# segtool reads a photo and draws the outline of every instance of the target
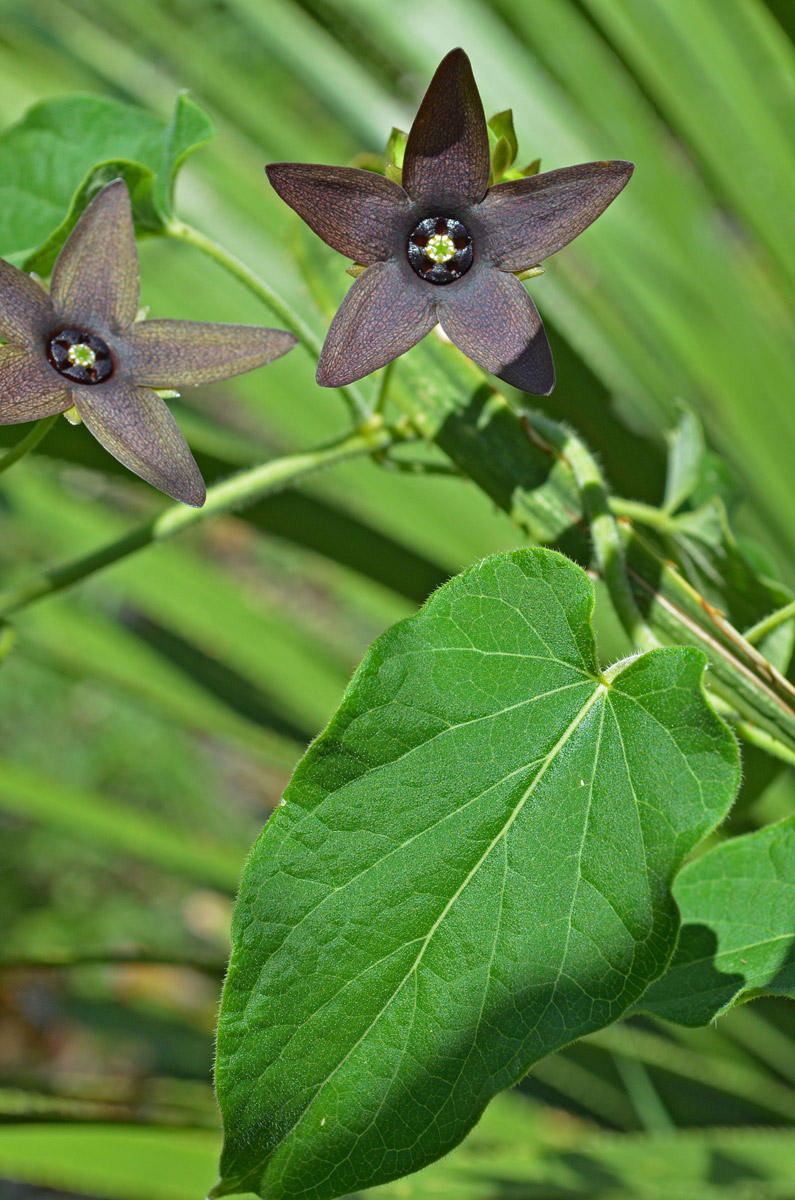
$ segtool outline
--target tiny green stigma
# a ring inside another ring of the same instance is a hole
[[[89,368],[95,364],[96,360],[96,355],[93,349],[87,345],[82,343],[73,344],[69,349],[68,354],[68,360],[71,365]]]
[[[428,257],[437,263],[443,263],[448,261],[455,256],[455,247],[451,238],[446,234],[436,234],[429,239],[425,251]]]

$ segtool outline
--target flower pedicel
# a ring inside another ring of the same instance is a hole
[[[544,328],[534,303],[514,273],[529,269],[565,246],[600,215],[630,179],[634,164],[623,161],[592,162],[489,186],[490,156],[486,119],[467,55],[456,48],[439,65],[408,135],[401,185],[383,176],[356,168],[278,162],[267,167],[268,178],[281,197],[333,248],[367,267],[350,288],[329,330],[317,370],[318,383],[332,388],[346,385],[387,364],[413,346],[438,323],[453,342],[483,368],[528,393],[548,394],[555,384],[554,367]]]
[[[103,188],[84,211],[61,250],[53,270],[49,295],[34,279],[0,258],[0,337],[6,344],[0,346],[0,424],[26,422],[75,408],[89,430],[106,449],[133,472],[176,499],[197,507],[205,502],[205,486],[196,463],[167,406],[154,389],[194,386],[228,378],[264,365],[289,351],[298,340],[288,332],[253,326],[173,320],[136,321],[139,303],[139,270],[130,200],[126,183],[119,178]]]

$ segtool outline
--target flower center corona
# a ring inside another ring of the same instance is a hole
[[[460,278],[472,266],[473,250],[472,240],[463,224],[455,219],[444,217],[428,217],[419,223],[409,236],[407,247],[408,261],[417,275],[428,282],[439,285],[448,284]]]
[[[94,384],[103,382],[113,374],[114,364],[110,349],[102,339],[84,330],[66,329],[57,333],[51,338],[47,348],[48,361],[59,373],[71,381],[83,384]]]

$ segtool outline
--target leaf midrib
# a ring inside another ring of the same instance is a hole
[[[278,1150],[300,1125],[307,1113],[324,1089],[373,1030],[408,981],[418,968],[427,949],[440,925],[495,848],[512,827],[548,769],[599,699],[607,694],[608,686],[602,683],[597,683],[592,694],[582,706],[561,736],[542,761],[541,766],[529,786],[520,798],[509,817],[433,923],[414,962],[362,1034],[325,1079],[321,1082],[295,1122],[263,1157],[243,1174],[236,1177],[234,1181],[235,1185],[254,1176],[262,1166],[275,1156]],[[260,1082],[267,1072],[261,1072],[257,1078]],[[252,1088],[249,1094],[252,1099],[256,1089]]]

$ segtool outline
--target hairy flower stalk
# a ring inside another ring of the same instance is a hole
[[[603,212],[630,179],[634,164],[623,161],[594,162],[489,185],[491,163],[487,123],[468,57],[460,48],[446,55],[435,74],[407,138],[400,182],[359,168],[276,162],[266,168],[274,189],[326,243],[363,266],[330,327],[318,365],[317,380],[322,386],[342,387],[385,365],[407,351],[438,324],[454,344],[487,371],[532,394],[549,394],[555,381],[553,361],[541,317],[516,274],[538,272],[538,264],[568,244]]]
[[[170,496],[192,506],[202,506],[207,492],[190,450],[157,389],[183,388],[225,379],[265,364],[289,351],[298,341],[292,333],[262,327],[172,320],[136,321],[139,307],[139,270],[130,200],[126,183],[121,178],[108,184],[89,204],[67,239],[54,266],[49,294],[31,277],[0,259],[0,362],[0,424],[27,422],[74,409],[96,439],[125,466]]]

